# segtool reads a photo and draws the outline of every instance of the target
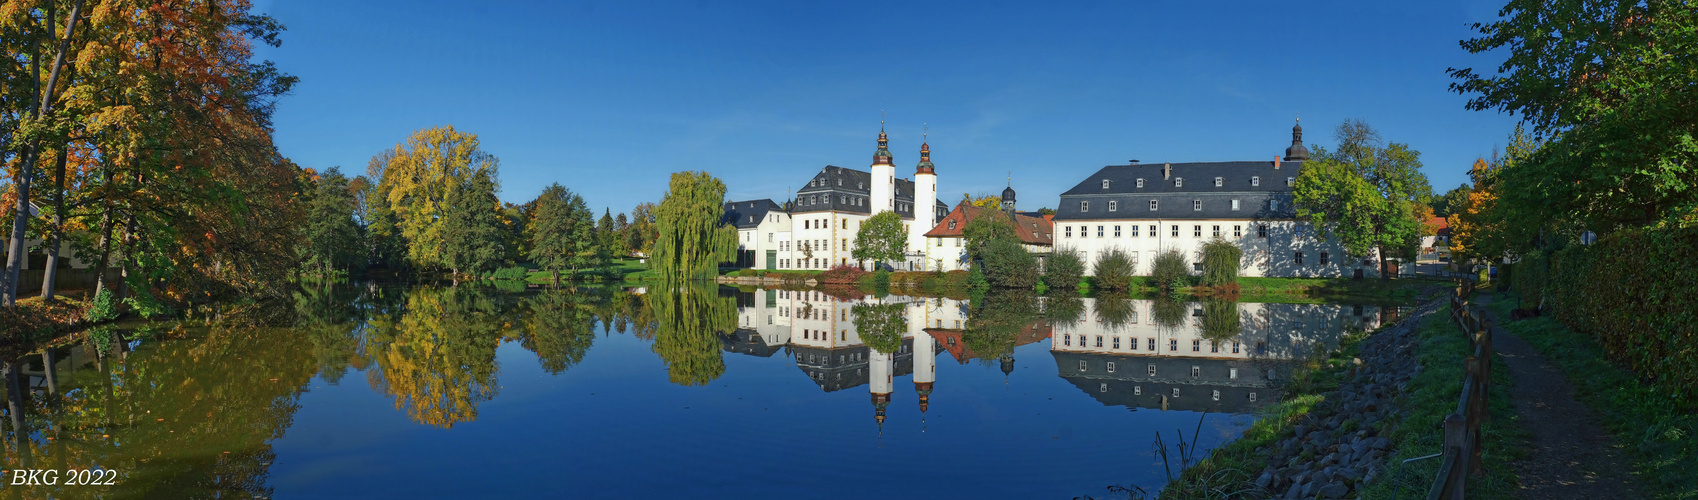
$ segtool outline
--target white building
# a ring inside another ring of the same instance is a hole
[[[1129,254],[1139,274],[1147,274],[1158,252],[1177,250],[1200,272],[1201,246],[1218,236],[1244,250],[1239,276],[1378,277],[1375,255],[1348,256],[1337,239],[1323,239],[1311,224],[1297,219],[1292,197],[1292,185],[1309,154],[1301,141],[1301,126],[1296,126],[1284,160],[1277,156],[1271,161],[1107,165],[1062,195],[1054,220],[1056,249],[1071,248],[1081,251],[1090,275],[1095,257],[1114,248]]]
[[[786,246],[791,234],[791,215],[778,204],[769,199],[726,202],[722,223],[735,225],[738,232],[738,254],[735,265],[744,268],[778,269],[779,259],[779,249]]]
[[[961,203],[926,233],[924,241],[928,270],[949,271],[967,269],[970,262],[964,232],[967,224],[976,218],[989,215],[990,210],[965,203]],[[1015,211],[1015,192],[1010,187],[1004,190],[1002,197],[1002,208],[1015,227],[1016,234],[1025,249],[1030,253],[1046,254],[1052,252],[1053,238],[1053,223],[1040,213],[1021,213]]]

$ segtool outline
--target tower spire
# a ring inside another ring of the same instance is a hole
[[[1302,161],[1308,159],[1308,151],[1302,142],[1302,129],[1300,123],[1300,117],[1298,117],[1292,130],[1292,140],[1291,145],[1285,150],[1285,161]]]

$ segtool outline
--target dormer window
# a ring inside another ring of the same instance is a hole
[[[956,229],[957,225],[957,221],[953,220],[949,220],[948,227],[951,231],[952,230]]]
[[[1158,200],[1151,200],[1149,206],[1151,211],[1157,211],[1158,207]]]
[[[1102,180],[1102,189],[1106,189],[1105,190],[1110,188],[1111,181],[1107,179],[1103,179],[1105,180]]]
[[[1279,211],[1279,205],[1278,200],[1269,200],[1269,211]]]
[[[837,181],[837,185],[840,187],[843,186],[843,181],[842,179],[838,179]]]
[[[1193,205],[1194,212],[1195,211],[1201,211],[1202,209],[1202,205],[1200,200],[1194,200]]]
[[[1081,201],[1080,204],[1080,211],[1083,212],[1088,212],[1089,206],[1089,202],[1087,201]]]
[[[1113,212],[1117,211],[1117,201],[1108,201],[1108,211]]]
[[[1217,187],[1223,187],[1224,183],[1224,181],[1223,177],[1216,177],[1214,180],[1214,186]]]
[[[1175,187],[1183,187],[1183,178],[1175,178],[1175,184],[1174,182]]]
[[[1251,186],[1254,187],[1259,187],[1259,176],[1253,176],[1251,179]]]
[[[1136,187],[1139,188],[1143,188],[1144,186],[1145,181],[1143,178],[1140,178],[1136,179]]]
[[[1286,186],[1290,187],[1294,185],[1294,177],[1288,177],[1286,180]]]

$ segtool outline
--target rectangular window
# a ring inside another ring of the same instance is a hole
[[[1255,176],[1253,176],[1251,180],[1251,186],[1254,187],[1259,187],[1259,177]]]
[[[1202,233],[1202,226],[1200,225],[1194,225],[1194,237],[1196,237],[1200,238]]]
[[[1114,362],[1107,362],[1106,365],[1107,372],[1111,373],[1115,372],[1116,367]]]
[[[1150,203],[1150,211],[1154,211],[1158,210],[1158,200],[1151,200]]]
[[[1103,180],[1102,181],[1102,189],[1106,189],[1105,190],[1110,188],[1110,180],[1105,179]]]
[[[1156,365],[1150,363],[1147,368],[1148,376],[1152,377],[1156,375]]]
[[[1178,352],[1178,339],[1170,339],[1170,351],[1174,352]]]
[[[1294,263],[1297,265],[1303,265],[1303,256],[1304,258],[1303,252],[1299,251],[1300,252],[1295,252],[1294,257]]]
[[[1103,336],[1097,335],[1095,338],[1095,347],[1099,348],[1103,347]]]
[[[1231,352],[1235,354],[1240,353],[1240,342],[1235,341],[1232,343]]]
[[[1264,224],[1257,225],[1258,234],[1258,238],[1268,238],[1268,226]]]
[[[1080,211],[1083,212],[1088,212],[1089,205],[1088,201],[1081,201],[1080,204]]]
[[[1137,179],[1136,180],[1136,187],[1139,188],[1143,188],[1144,186],[1144,182],[1145,182],[1143,178],[1139,178]]]
[[[1104,226],[1099,225],[1096,229],[1097,229],[1097,237],[1102,238],[1100,237],[1104,237]]]
[[[1087,369],[1087,361],[1085,360],[1080,360],[1079,363],[1079,371],[1086,371]]]
[[[1153,352],[1156,351],[1156,338],[1147,338],[1147,349]],[[1153,369],[1152,374],[1153,376]]]
[[[1200,366],[1196,365],[1192,365],[1191,376],[1193,377],[1200,377]]]
[[[1171,237],[1178,237],[1180,230],[1180,226],[1174,224],[1171,228]]]
[[[1114,227],[1114,237],[1118,238],[1121,237],[1121,226],[1117,225],[1115,226]]]
[[[1150,225],[1149,228],[1149,234],[1148,232],[1149,237],[1156,237],[1158,229],[1158,226],[1154,225]]]
[[[1064,337],[1064,346],[1071,346],[1071,335],[1069,334],[1065,334]]]
[[[1240,225],[1233,225],[1233,236],[1236,238],[1241,236],[1242,231]]]
[[[1212,340],[1211,340],[1209,345],[1211,353],[1219,353],[1219,348],[1218,343]]]
[[[1290,187],[1294,185],[1294,177],[1288,177],[1286,180],[1286,186]]]
[[[1215,224],[1212,228],[1212,236],[1217,237],[1221,237],[1221,226]]]
[[[1279,211],[1279,205],[1278,200],[1269,200],[1268,204],[1270,211]]]
[[[1120,337],[1116,336],[1117,337],[1113,337],[1113,349],[1120,349]],[[1112,362],[1111,365],[1112,367]]]
[[[1113,212],[1117,211],[1117,201],[1109,201],[1108,204],[1107,209],[1109,212]]]
[[[1329,264],[1329,252],[1320,252],[1319,257],[1319,264],[1324,266]]]
[[[1072,238],[1072,226],[1064,226],[1064,238]]]
[[[1202,205],[1200,200],[1194,200],[1193,205],[1194,212],[1195,211],[1201,211],[1202,209]]]
[[[1217,177],[1214,179],[1214,183],[1215,187],[1221,187],[1224,185],[1224,181],[1222,177]]]
[[[1136,225],[1133,225],[1129,227],[1131,232],[1130,235],[1132,237],[1140,237],[1140,226]]]
[[[1240,208],[1240,200],[1232,199],[1230,205],[1230,210],[1234,211],[1238,211]]]
[[[1183,187],[1183,178],[1176,178],[1175,181],[1175,187]]]

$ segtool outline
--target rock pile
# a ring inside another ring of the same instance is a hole
[[[1294,435],[1278,442],[1272,451],[1268,466],[1253,483],[1272,498],[1297,499],[1332,499],[1355,498],[1357,487],[1382,472],[1391,443],[1384,435],[1392,429],[1378,425],[1395,412],[1394,399],[1406,389],[1409,381],[1421,370],[1414,351],[1419,342],[1415,328],[1424,317],[1436,311],[1443,301],[1436,300],[1425,303],[1402,321],[1363,340],[1350,374],[1335,391],[1325,394],[1325,400],[1293,426]]]

